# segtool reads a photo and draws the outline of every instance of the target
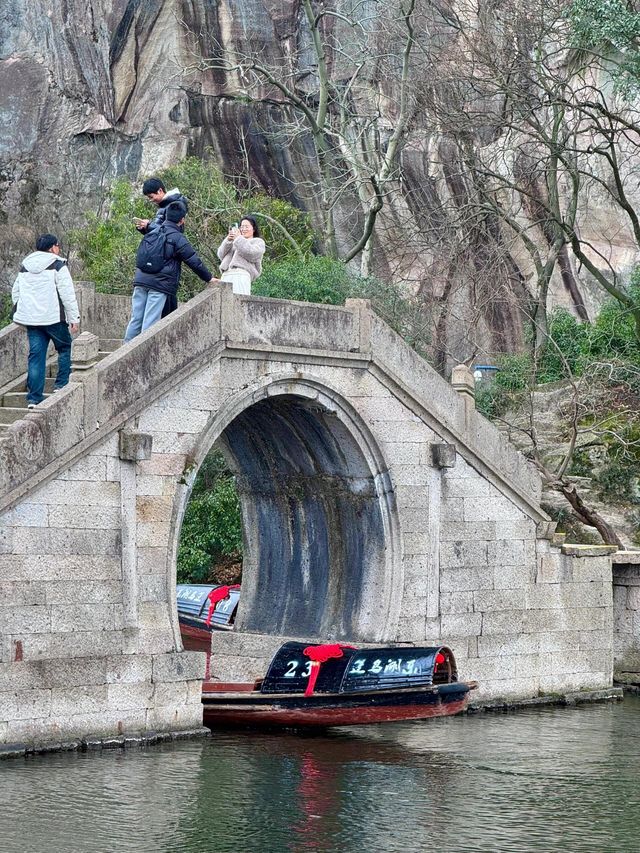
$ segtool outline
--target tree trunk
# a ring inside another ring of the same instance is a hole
[[[574,485],[561,482],[556,485],[557,490],[561,492],[572,507],[581,522],[587,525],[595,527],[601,536],[605,544],[615,545],[624,551],[625,546],[617,535],[614,529],[593,509],[588,507],[577,491]]]

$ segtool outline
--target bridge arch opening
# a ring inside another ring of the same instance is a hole
[[[394,637],[400,586],[395,500],[384,458],[368,430],[349,404],[305,382],[271,384],[237,402],[223,422],[213,423],[202,438],[200,462],[212,446],[222,451],[235,477],[242,513],[243,543],[242,595],[235,626],[236,631],[326,639],[388,640]]]

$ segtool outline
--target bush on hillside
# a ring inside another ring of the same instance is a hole
[[[239,502],[233,475],[228,469],[222,455],[214,450],[205,459],[197,475],[189,502],[186,509],[181,532],[177,563],[177,577],[179,583],[204,583],[214,580],[215,565],[226,557],[240,562],[242,553],[242,532]]]
[[[280,199],[274,199],[264,194],[248,194],[239,191],[225,178],[213,163],[189,157],[179,164],[156,173],[169,189],[177,186],[189,201],[189,212],[186,222],[185,233],[208,267],[217,275],[219,267],[216,252],[230,225],[247,213],[255,215],[268,247],[266,264],[289,258],[303,256],[312,250],[313,238],[307,215]],[[157,209],[140,194],[142,179],[134,182],[127,178],[119,178],[109,191],[109,215],[105,220],[94,214],[88,215],[85,227],[72,231],[71,240],[83,264],[85,276],[96,283],[98,290],[109,293],[130,293],[132,284],[136,253],[141,237],[132,224],[133,217],[152,218]],[[184,265],[179,299],[186,300],[199,292],[205,284]]]

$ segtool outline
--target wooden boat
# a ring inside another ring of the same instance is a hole
[[[178,617],[183,644],[186,649],[209,652],[211,647],[211,633],[217,630],[232,630],[240,596],[240,585],[190,584],[177,585],[177,595]]]
[[[297,642],[289,642],[282,645],[272,660],[264,679],[252,683],[223,683],[207,680],[203,684],[204,723],[211,728],[219,726],[282,727],[317,727],[344,726],[426,718],[456,714],[466,708],[470,691],[478,685],[474,682],[459,682],[453,652],[445,646],[427,647],[396,646],[361,649],[339,644],[310,646]]]

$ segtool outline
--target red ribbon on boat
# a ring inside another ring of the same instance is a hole
[[[228,597],[231,590],[241,589],[239,584],[234,584],[232,585],[224,585],[211,590],[207,597],[210,603],[206,623],[207,627],[210,626],[213,614],[217,603],[222,600]]]
[[[307,697],[313,694],[317,678],[320,670],[321,664],[332,658],[341,658],[343,654],[342,648],[353,649],[358,647],[346,644],[323,644],[305,647],[302,653],[311,660],[311,669],[308,684],[304,694]]]

